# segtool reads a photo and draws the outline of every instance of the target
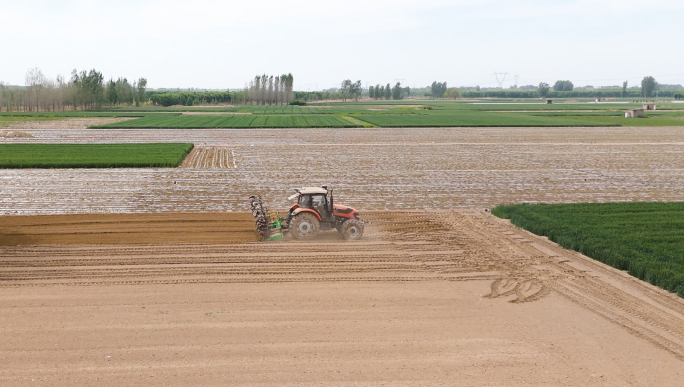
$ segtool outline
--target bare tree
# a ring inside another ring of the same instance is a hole
[[[287,104],[286,91],[286,80],[287,76],[284,74],[280,76],[281,87],[280,85],[281,93],[281,104],[283,103]]]
[[[246,84],[241,96],[243,103],[260,105],[285,104],[291,102],[293,79],[291,74],[286,75],[274,76],[264,74],[255,76],[253,81]]]
[[[137,106],[146,102],[146,95],[147,79],[142,77],[138,79],[136,87],[137,96],[136,105]]]
[[[280,77],[278,76],[277,75],[274,79],[274,92],[275,98],[274,102],[277,106],[279,104],[280,100]]]

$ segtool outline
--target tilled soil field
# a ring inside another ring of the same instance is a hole
[[[182,163],[183,168],[217,169],[228,168],[237,168],[233,150],[224,147],[212,146],[195,146]]]
[[[312,385],[613,386],[679,386],[684,376],[684,300],[518,228],[482,210],[500,203],[528,201],[562,202],[650,200],[681,200],[684,189],[684,127],[670,128],[575,128],[215,130],[25,130],[31,137],[0,138],[1,143],[195,142],[196,148],[180,169],[0,170],[0,267],[0,385]],[[344,242],[335,232],[322,234],[315,243],[284,241],[256,244],[251,214],[245,214],[248,194],[260,193],[273,208],[287,208],[291,187],[329,183],[336,187],[336,202],[355,206],[371,223],[361,242]]]
[[[193,130],[25,130],[31,138],[0,138],[1,143],[29,142],[69,143],[156,142],[194,142],[198,150],[186,161],[185,168],[158,169],[0,170],[0,214],[29,214],[135,212],[201,212],[246,211],[246,197],[257,192],[274,207],[288,208],[287,197],[295,186],[330,183],[336,188],[339,202],[367,210],[405,209],[488,208],[503,203],[536,202],[580,202],[682,200],[684,185],[684,127],[660,127],[656,128],[507,128],[403,129]]]
[[[0,128],[7,129],[45,129],[50,130],[81,129],[85,129],[91,126],[102,125],[125,121],[132,119],[128,117],[106,118],[104,117],[93,117],[89,118],[69,118],[53,120],[39,121],[0,122]]]
[[[0,356],[3,360],[0,376],[3,385],[297,385],[320,384],[349,385],[542,385],[565,386],[679,385],[684,372],[684,302],[675,296],[513,226],[481,210],[369,212],[365,214],[372,221],[362,242],[343,242],[335,232],[322,234],[315,244],[287,240],[271,243],[244,243],[252,229],[248,214],[167,214],[6,217],[0,227],[11,241],[36,241],[41,243],[1,247],[0,272]],[[117,244],[129,237],[132,244]]]
[[[257,240],[254,231],[254,219],[251,214],[239,214],[175,213],[171,215],[165,214],[116,214],[13,216],[0,217],[0,246],[60,244],[133,244],[228,243],[253,242]]]

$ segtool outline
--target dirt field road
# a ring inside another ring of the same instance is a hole
[[[684,300],[577,254],[563,250],[545,239],[517,229],[481,210],[428,212],[374,212],[367,215],[373,222],[363,243],[346,243],[333,234],[323,235],[316,245],[289,241],[263,244],[247,243],[247,214],[186,214],[94,215],[3,218],[0,272],[0,385],[297,385],[622,386],[679,386],[684,376]],[[223,223],[223,235],[210,230]],[[135,234],[135,244],[121,244]],[[190,227],[176,227],[183,222],[193,221]],[[33,239],[39,244],[16,245]]]

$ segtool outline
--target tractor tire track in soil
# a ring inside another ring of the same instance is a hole
[[[141,285],[145,284],[361,282],[491,281],[491,293],[484,298],[507,300],[514,303],[533,302],[555,292],[684,360],[684,300],[575,252],[565,250],[543,238],[516,228],[506,221],[477,210],[433,211],[368,212],[364,214],[373,224],[367,227],[364,242],[344,242],[336,232],[323,233],[315,244],[288,240],[269,243],[255,243],[252,215],[243,213],[195,214],[167,213],[163,214],[20,216],[2,218],[2,257],[0,261],[0,287]]]

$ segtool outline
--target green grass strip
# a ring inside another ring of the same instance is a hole
[[[8,169],[27,168],[131,168],[154,167],[178,167],[193,147],[193,144],[185,143],[146,143],[144,144],[0,144],[0,168]]]
[[[545,236],[567,249],[571,249],[621,270],[627,270],[631,275],[684,297],[684,202],[662,203],[648,202],[633,203],[531,204],[504,205],[494,208],[491,213],[504,219],[510,219],[513,224],[536,234]]]

